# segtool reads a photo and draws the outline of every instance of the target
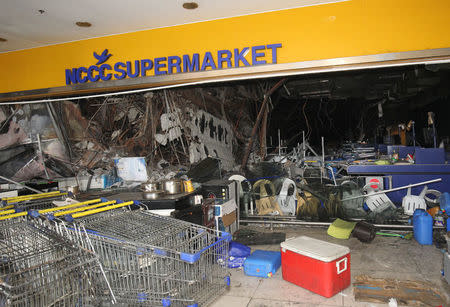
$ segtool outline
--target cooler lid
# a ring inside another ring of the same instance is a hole
[[[330,262],[349,253],[351,251],[348,247],[339,245],[316,239],[305,236],[301,236],[297,237],[288,239],[280,244],[281,248],[286,249],[299,254],[312,258],[325,262]]]

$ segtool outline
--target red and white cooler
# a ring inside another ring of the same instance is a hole
[[[281,253],[282,273],[283,279],[325,297],[331,297],[349,286],[351,282],[350,263],[350,251],[348,247],[343,246],[304,236],[288,239],[281,243]]]

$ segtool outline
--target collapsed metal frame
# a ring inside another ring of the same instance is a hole
[[[263,215],[261,216],[256,216],[248,217],[239,221],[240,225],[245,224],[268,225],[272,230],[274,225],[294,226],[317,227],[323,227],[321,228],[329,227],[333,222],[318,222],[312,221],[298,220],[293,216],[271,216]],[[412,225],[405,224],[408,220],[398,220],[404,224],[374,224],[374,226],[381,230],[409,231],[413,229]],[[433,226],[433,229],[445,229],[445,226]],[[360,221],[364,219],[349,219],[352,221]]]

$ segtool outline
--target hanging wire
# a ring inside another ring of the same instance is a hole
[[[311,133],[311,129],[309,123],[308,118],[305,111],[306,106],[308,102],[308,100],[307,98],[303,106],[302,111],[306,122],[307,128],[306,139],[309,139]]]

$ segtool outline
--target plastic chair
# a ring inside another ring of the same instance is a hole
[[[419,195],[411,195],[411,186],[407,191],[407,195],[403,198],[402,202],[402,206],[406,215],[413,215],[415,210],[418,209],[422,209],[426,210],[427,208],[426,202],[425,200],[425,196],[427,193],[428,188],[425,186]]]

